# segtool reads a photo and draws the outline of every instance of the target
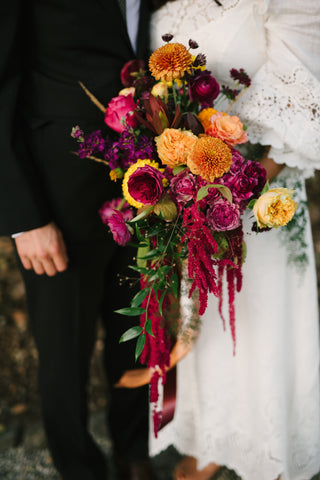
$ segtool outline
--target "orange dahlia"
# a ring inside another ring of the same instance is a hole
[[[215,178],[219,178],[220,177],[229,170],[232,162],[232,154],[230,149],[222,140],[204,135],[197,140],[187,158],[187,164],[193,174],[199,175],[209,182],[213,182]]]
[[[169,81],[182,78],[185,72],[189,72],[192,64],[192,56],[185,46],[179,43],[167,43],[153,52],[149,60],[149,66],[151,73],[155,78],[156,80]]]

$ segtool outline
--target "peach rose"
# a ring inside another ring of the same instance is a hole
[[[226,115],[221,112],[218,112],[210,118],[211,125],[204,130],[206,134],[216,138],[220,138],[222,140],[231,148],[238,144],[247,142],[247,135],[243,128],[243,124],[237,116],[232,116]]]
[[[253,211],[259,228],[272,227],[279,228],[277,227],[286,225],[292,218],[297,207],[297,203],[292,199],[293,195],[293,190],[285,188],[277,188],[269,190],[260,196],[254,206]]]
[[[186,164],[186,158],[188,151],[192,148],[194,144],[197,140],[197,136],[196,136],[190,131],[181,131],[181,129],[166,128],[160,136],[156,137],[155,140],[157,148],[158,155],[164,165],[167,165],[173,168],[173,167]]]

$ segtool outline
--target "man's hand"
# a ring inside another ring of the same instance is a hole
[[[57,273],[66,270],[68,261],[65,244],[61,232],[52,221],[46,226],[25,232],[15,238],[15,241],[18,253],[22,263],[25,269],[29,270],[33,269],[38,275],[45,274],[49,276],[53,276]]]

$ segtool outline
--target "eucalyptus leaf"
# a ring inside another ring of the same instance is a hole
[[[140,220],[141,220],[149,215],[153,209],[153,206],[151,206],[145,209],[141,212],[135,217],[128,222],[129,223],[134,223],[139,221]]]
[[[131,307],[139,307],[143,301],[149,293],[150,292],[150,288],[147,288],[140,290],[134,297],[131,302]]]
[[[142,331],[142,327],[138,326],[134,326],[126,331],[121,337],[119,341],[119,343],[125,342],[135,338],[140,335]]]
[[[187,168],[185,165],[181,165],[174,167],[172,172],[174,176],[175,175],[176,175]]]
[[[217,188],[223,197],[230,203],[232,203],[233,197],[232,199],[232,194],[229,188],[224,185],[216,184],[209,184],[211,185],[206,185],[200,188],[197,194],[197,201],[199,201],[206,197],[209,193],[208,190],[212,188]]]
[[[152,331],[152,323],[150,318],[148,318],[145,324],[145,328],[147,333],[153,337],[154,337],[154,335]]]
[[[114,312],[125,316],[138,316],[145,312],[145,309],[144,309],[140,307],[126,307],[128,308],[124,308],[117,310]]]
[[[135,360],[137,361],[143,350],[145,344],[146,336],[145,334],[141,334],[138,338],[136,346],[135,355]]]

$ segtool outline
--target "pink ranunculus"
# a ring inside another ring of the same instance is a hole
[[[174,197],[178,203],[183,204],[187,202],[192,199],[195,194],[197,190],[195,177],[191,174],[189,170],[185,169],[176,175],[171,178],[170,185],[171,191]]]
[[[131,239],[131,234],[124,220],[122,213],[118,210],[114,210],[112,214],[107,221],[109,227],[113,236],[114,241],[121,246],[125,246]]]
[[[165,178],[164,174],[157,169],[149,165],[145,165],[136,169],[130,176],[127,183],[129,193],[132,198],[138,202],[142,203],[144,205],[155,205],[161,197],[164,191],[163,180]]]
[[[207,71],[204,71],[192,79],[189,85],[189,95],[190,99],[208,107],[212,107],[214,101],[218,96],[220,92],[220,87],[216,79]]]
[[[240,212],[239,207],[235,204],[231,204],[226,200],[220,199],[209,207],[206,215],[209,224],[212,229],[216,231],[223,231],[232,230],[240,226]]]
[[[110,128],[119,133],[125,130],[127,124],[128,125],[134,127],[138,126],[138,123],[134,115],[134,110],[136,109],[136,105],[134,101],[133,96],[130,94],[125,96],[121,95],[113,98],[109,103],[105,113],[105,122]]]
[[[126,62],[121,71],[120,75],[121,81],[124,87],[128,87],[132,86],[135,81],[137,77],[135,74],[139,73],[140,71],[145,69],[145,63],[143,60],[135,59],[134,59],[127,62]]]
[[[108,225],[108,219],[113,215],[115,210],[119,210],[120,204],[122,204],[121,208],[121,212],[125,221],[130,221],[133,217],[133,212],[128,202],[125,201],[123,204],[123,198],[116,198],[109,201],[105,202],[99,210],[99,213],[102,220],[105,225]]]

